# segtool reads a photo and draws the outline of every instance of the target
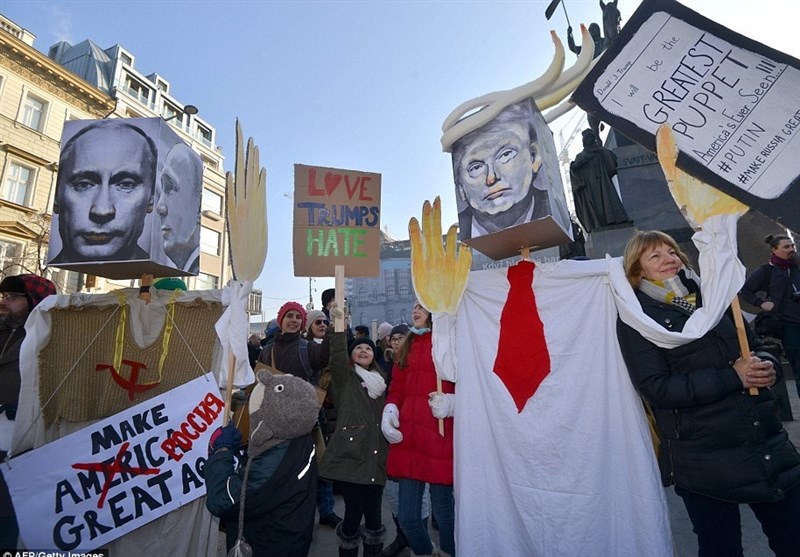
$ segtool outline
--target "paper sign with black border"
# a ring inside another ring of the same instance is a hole
[[[572,100],[642,146],[655,151],[655,131],[664,120],[672,127],[680,152],[677,164],[682,169],[793,230],[800,230],[800,90],[800,60],[730,30],[671,0],[645,0],[573,95]]]

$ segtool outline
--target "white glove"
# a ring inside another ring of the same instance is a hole
[[[451,417],[454,415],[455,398],[454,394],[430,392],[429,395],[429,399],[428,403],[434,417],[439,419]]]
[[[399,409],[395,404],[389,403],[384,408],[382,417],[381,428],[384,436],[389,443],[393,444],[401,442],[403,439],[403,435],[399,428]]]

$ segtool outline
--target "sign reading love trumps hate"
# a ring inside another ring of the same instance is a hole
[[[89,551],[100,547],[200,497],[205,495],[204,468],[210,435],[221,423],[220,416],[224,407],[213,374],[208,374],[113,416],[12,459],[1,467],[14,503],[22,539],[29,548],[56,548],[62,551]]]
[[[794,230],[800,230],[800,166],[798,162],[800,151],[800,60],[736,33],[671,0],[646,0],[640,5],[611,46],[571,97],[580,107],[595,114],[625,135],[651,150],[655,150],[655,132],[664,122],[671,127],[680,152],[677,163],[680,168]]]
[[[293,247],[295,276],[334,276],[335,265],[345,265],[347,277],[377,276],[379,271],[380,227],[380,198],[381,174],[295,164],[294,221]]]

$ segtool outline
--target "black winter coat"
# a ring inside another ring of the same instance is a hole
[[[312,538],[316,505],[317,474],[313,440],[310,434],[278,445],[257,456],[252,462],[248,477],[244,518],[244,537],[246,542],[252,546],[254,557],[271,557],[276,556],[303,557],[308,554]],[[226,539],[228,551],[234,546],[238,533],[239,508],[244,466],[234,471],[233,454],[229,451],[220,451],[210,456],[205,466],[205,476],[207,491],[206,506],[213,515],[227,520]]]
[[[689,491],[721,500],[739,503],[770,502],[782,499],[786,491],[800,482],[800,457],[790,441],[777,413],[774,396],[769,389],[760,389],[758,396],[751,396],[742,384],[731,364],[739,357],[736,329],[727,313],[715,327],[699,339],[672,349],[661,348],[647,340],[637,331],[618,319],[617,329],[620,346],[634,386],[652,407],[661,443],[659,462],[664,486],[675,484]],[[641,292],[635,291],[644,312],[668,330],[681,332],[690,314],[677,306],[656,301]],[[770,354],[757,352],[758,357],[771,360],[778,371],[780,367]],[[755,335],[749,334],[751,347],[756,345]]]

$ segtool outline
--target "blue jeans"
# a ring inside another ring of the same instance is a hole
[[[393,516],[396,517],[399,515],[399,481],[388,477],[384,489],[384,497],[388,502]],[[421,508],[421,515],[423,522],[427,522],[430,512],[431,505],[430,500],[429,486],[426,483]]]
[[[333,483],[319,478],[317,489],[317,506],[320,518],[327,517],[334,513],[334,504]]]
[[[426,482],[408,479],[399,479],[399,511],[398,518],[404,534],[413,552],[418,555],[428,555],[432,553],[433,547],[427,528],[420,517]],[[430,484],[430,492],[432,511],[439,527],[441,549],[455,557],[454,526],[454,504],[453,487],[436,484]]]
[[[739,504],[721,501],[687,491],[677,486],[675,491],[683,500],[698,539],[699,557],[741,557],[743,553],[741,541],[741,526]],[[800,486],[796,486],[787,492],[785,498],[773,503],[753,503],[749,505],[761,525],[763,531],[767,537],[770,547],[777,557],[796,557],[800,541],[800,530],[796,527],[800,519]]]
[[[790,364],[796,385],[799,398],[800,396],[800,324],[785,323],[784,330],[784,335],[782,341],[783,349],[787,359]],[[790,300],[788,303],[797,303]]]

